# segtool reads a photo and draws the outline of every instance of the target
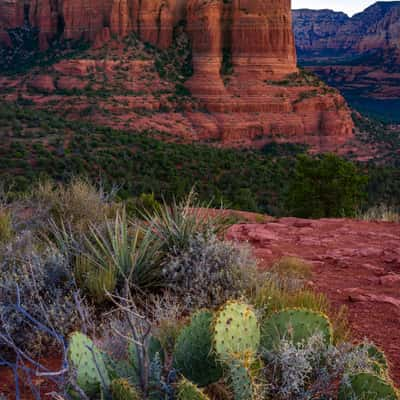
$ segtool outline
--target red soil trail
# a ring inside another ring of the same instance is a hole
[[[349,309],[349,319],[355,338],[360,339],[368,338],[384,349],[391,364],[392,378],[400,385],[400,224],[367,222],[340,219],[306,220],[287,218],[261,224],[241,224],[232,226],[227,234],[227,238],[242,242],[247,241],[254,247],[256,256],[260,259],[261,267],[267,268],[276,260],[283,256],[297,256],[314,264],[314,275],[313,279],[316,289],[326,293],[334,305],[346,304]]]

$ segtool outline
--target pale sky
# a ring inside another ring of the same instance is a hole
[[[318,9],[331,9],[337,11],[342,11],[346,13],[351,16],[352,15],[363,10],[377,1],[373,0],[292,0],[292,8],[295,9],[301,8]],[[383,1],[389,1],[385,0]]]

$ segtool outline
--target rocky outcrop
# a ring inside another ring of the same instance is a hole
[[[306,82],[293,86],[290,81],[297,76],[296,54],[292,29],[290,0],[275,0],[267,2],[260,0],[235,0],[230,3],[219,0],[189,0],[187,14],[188,29],[192,39],[194,75],[186,84],[196,98],[200,99],[205,108],[212,114],[212,121],[194,116],[197,133],[203,138],[207,137],[207,132],[214,132],[212,138],[217,139],[226,145],[261,146],[273,136],[274,140],[281,135],[288,141],[307,143],[320,150],[336,150],[353,135],[353,126],[349,110],[343,98],[337,93],[329,93],[322,87],[310,88]],[[227,75],[225,63],[231,63],[230,71]],[[278,82],[290,76],[285,86]],[[210,129],[213,122],[215,127]]]
[[[195,140],[207,141],[214,140],[226,146],[261,147],[268,141],[279,140],[310,144],[317,151],[336,151],[353,135],[353,125],[349,109],[342,97],[319,82],[311,85],[304,78],[299,81],[292,23],[290,0],[157,0],[36,0],[9,0],[14,6],[10,9],[18,11],[21,1],[27,1],[23,11],[27,24],[39,28],[41,49],[53,38],[59,36],[68,39],[83,39],[94,42],[94,51],[113,37],[123,37],[134,31],[144,41],[166,50],[173,42],[175,29],[181,20],[180,31],[184,25],[191,44],[193,76],[184,83],[193,96],[192,104],[181,105],[185,112],[181,129],[175,124],[173,133]],[[58,77],[54,84],[58,91],[81,93],[90,87],[92,91],[104,83],[89,83],[85,71],[93,60],[68,60],[53,66]],[[172,108],[171,102],[160,101],[146,88],[145,96],[134,109],[146,108],[147,118],[135,116],[129,119],[135,129],[149,127],[160,130],[161,122],[165,117],[167,124],[179,117],[168,115],[147,116],[158,110]],[[137,90],[134,82],[142,81],[155,91],[158,79],[147,70],[130,71],[123,84],[132,86],[121,90]],[[49,92],[53,90],[48,80],[42,78],[35,92]],[[116,85],[115,70],[106,70],[108,90]],[[112,112],[124,118],[130,113],[125,107],[112,105]],[[122,62],[120,74],[124,67],[130,68],[131,62]],[[165,91],[161,81],[157,90]],[[114,126],[119,127],[119,117]],[[35,89],[34,82],[28,87]],[[133,104],[130,98],[126,104]],[[145,57],[153,57],[153,52]]]
[[[293,11],[294,29],[299,56],[304,59],[323,56],[328,57],[336,56],[345,57],[368,55],[375,53],[382,54],[382,50],[394,50],[397,54],[396,62],[400,62],[400,2],[395,0],[390,2],[378,2],[351,18],[344,14],[328,10],[297,10]],[[377,57],[376,62],[383,63],[382,58]]]

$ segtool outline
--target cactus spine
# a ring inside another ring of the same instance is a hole
[[[208,396],[200,389],[195,386],[194,384],[189,381],[185,379],[184,379],[182,380],[181,380],[178,386],[178,394],[177,399],[180,400],[209,400]]]
[[[111,386],[111,390],[112,400],[141,400],[141,396],[140,396],[135,388],[125,379],[116,379],[112,381]]]

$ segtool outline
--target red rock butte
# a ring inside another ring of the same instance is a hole
[[[184,21],[192,43],[194,75],[185,83],[194,96],[198,98],[210,115],[201,115],[197,111],[185,114],[200,140],[216,140],[224,145],[259,146],[272,140],[306,143],[320,150],[337,150],[352,137],[354,128],[350,111],[342,96],[322,85],[312,86],[306,82],[299,84],[282,84],[283,79],[298,72],[293,31],[290,0],[54,0],[3,0],[0,4],[0,41],[11,44],[6,30],[28,23],[39,29],[40,48],[46,49],[51,39],[60,36],[66,39],[82,39],[99,44],[113,37],[123,37],[134,31],[140,39],[165,50],[173,43],[174,29],[180,21]],[[228,75],[224,69],[227,62],[231,68]]]

